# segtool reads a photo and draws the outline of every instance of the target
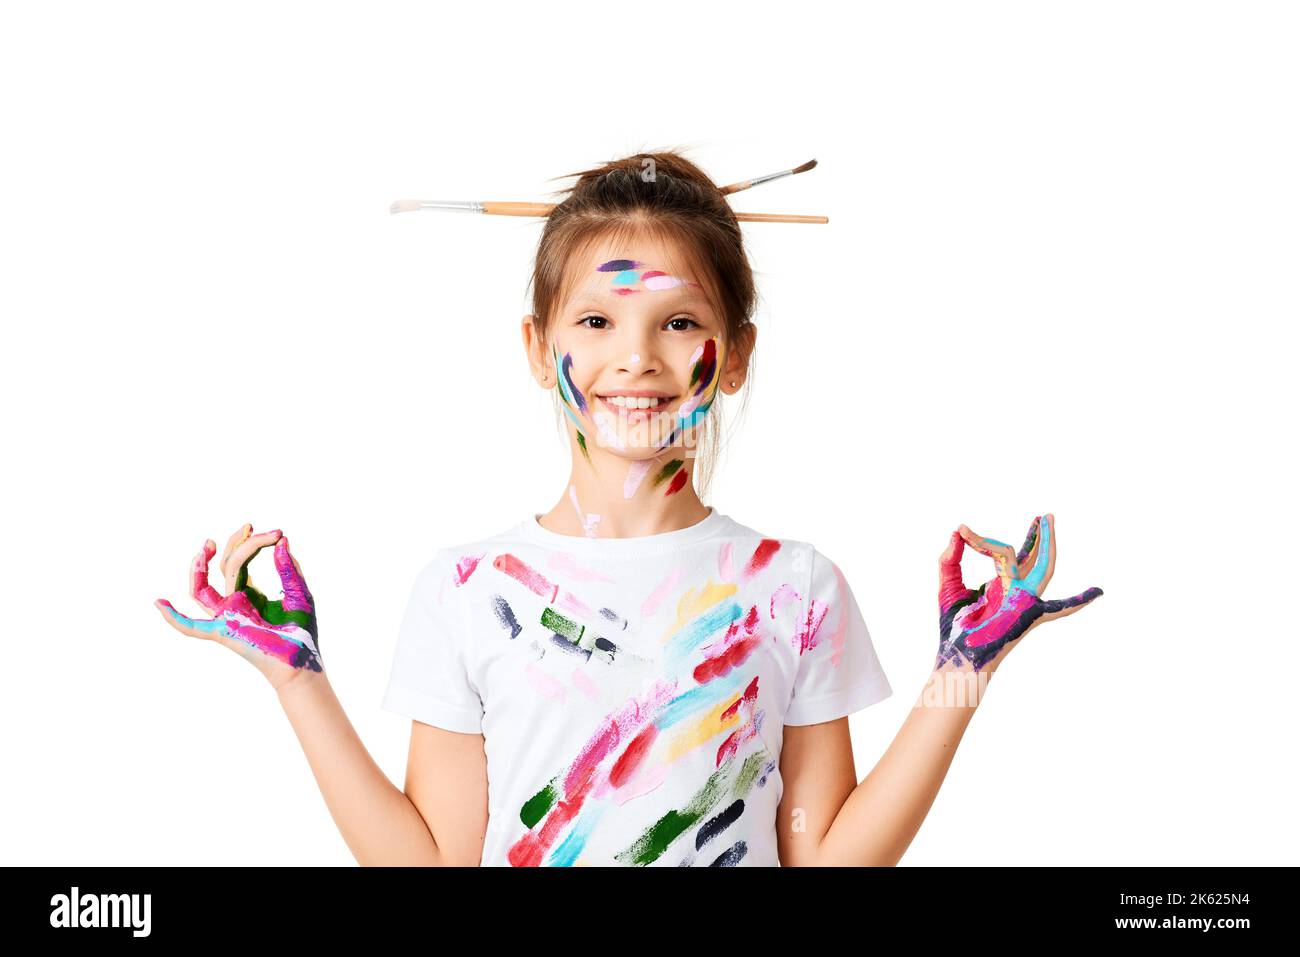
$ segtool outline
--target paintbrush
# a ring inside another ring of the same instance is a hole
[[[739,182],[720,188],[720,192],[724,195],[744,190],[760,184],[790,175],[796,175],[813,169],[817,164],[817,160],[813,159],[792,169],[768,174],[752,179]]]
[[[434,210],[528,217],[548,217],[557,204],[499,201],[449,201],[427,200],[399,200],[390,204],[390,214],[429,209]],[[778,222],[827,224],[829,219],[824,216],[735,212],[737,220],[748,222]],[[792,169],[773,173],[721,187],[720,192],[724,195],[748,189],[756,185],[789,175],[794,175],[810,170],[818,164],[815,159]]]

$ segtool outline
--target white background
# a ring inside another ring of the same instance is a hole
[[[936,559],[959,522],[1018,546],[1034,514],[1056,513],[1061,547],[1047,598],[1103,587],[1092,607],[1034,630],[1000,669],[903,864],[1295,864],[1295,628],[1294,367],[1300,206],[1296,7],[1282,3],[559,4],[490,6],[224,2],[7,5],[0,25],[4,476],[1,858],[4,864],[353,864],[270,686],[238,655],[171,630],[151,604],[160,596],[193,613],[186,570],[205,537],[223,543],[242,522],[287,531],[319,603],[323,651],[336,692],[377,762],[401,786],[411,723],[379,709],[403,604],[416,573],[438,547],[495,533],[561,500],[569,470],[547,396],[528,376],[518,330],[540,220],[386,211],[396,198],[554,201],[566,174],[627,153],[681,145],[721,185],[818,159],[816,170],[734,196],[736,210],[827,214],[829,226],[745,225],[763,299],[751,407],[735,428],[709,504],[769,534],[812,541],[842,567],[860,602],[896,694],[851,719],[859,777],[865,777],[904,721],[937,649]],[[982,582],[993,566],[968,551],[968,579]],[[275,581],[269,553],[254,561],[254,581]]]

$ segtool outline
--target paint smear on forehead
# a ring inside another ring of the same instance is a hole
[[[694,281],[671,275],[661,270],[650,268],[647,263],[630,259],[613,259],[596,266],[596,272],[611,274],[611,285],[608,291],[618,295],[630,295],[643,291],[662,291],[682,286],[686,286],[703,290],[702,286]]]

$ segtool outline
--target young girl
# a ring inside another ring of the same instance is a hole
[[[1041,621],[1071,613],[1101,594],[1096,587],[1065,601],[1043,601],[1056,556],[1052,515],[1035,518],[1021,551],[959,527],[940,558],[940,649],[922,695],[875,771],[858,783],[846,716],[892,694],[852,591],[835,564],[808,542],[765,535],[702,503],[696,489],[696,447],[717,443],[712,405],[742,390],[755,346],[755,288],[739,225],[724,195],[698,167],[674,153],[654,152],[585,171],[545,224],[534,271],[533,309],[521,331],[534,378],[556,396],[570,443],[573,472],[555,506],[489,537],[444,548],[418,574],[402,622],[384,708],[413,718],[405,791],[396,788],[373,761],[342,710],[323,669],[312,595],[283,533],[238,529],[222,554],[225,597],[208,583],[215,543],[208,539],[192,567],[192,596],[215,617],[191,620],[160,599],[163,616],[184,633],[219,641],[252,661],[274,686],[344,838],[360,864],[713,866],[895,864],[910,844],[937,792],[986,682],[1016,639]],[[271,544],[284,598],[271,601],[248,581],[248,563]],[[997,561],[997,576],[974,591],[961,583],[960,560],[966,544]]]

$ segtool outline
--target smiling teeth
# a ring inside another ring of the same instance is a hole
[[[603,397],[606,401],[614,405],[631,409],[641,409],[654,408],[668,401],[654,397],[609,396],[611,397]]]

